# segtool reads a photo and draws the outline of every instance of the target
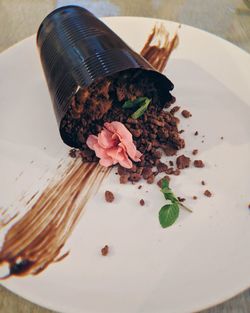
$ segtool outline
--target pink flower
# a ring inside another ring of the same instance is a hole
[[[128,168],[132,168],[132,163],[131,159],[136,162],[140,161],[140,157],[143,155],[136,149],[136,147],[133,142],[132,134],[128,130],[122,123],[115,121],[110,123],[106,122],[104,125],[104,128],[97,136],[93,135],[89,135],[86,143],[89,148],[95,151],[97,157],[100,158],[100,165],[107,167],[119,163],[123,167]]]

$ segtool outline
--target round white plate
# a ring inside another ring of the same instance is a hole
[[[230,298],[250,286],[249,260],[250,256],[250,211],[248,207],[250,200],[250,55],[229,43],[203,31],[183,25],[180,31],[180,45],[173,54],[166,70],[168,76],[175,84],[174,94],[178,104],[192,112],[193,118],[181,120],[181,128],[185,129],[186,147],[183,152],[189,156],[194,148],[199,149],[198,159],[204,160],[206,166],[203,170],[192,167],[183,171],[180,176],[172,178],[172,187],[177,194],[186,198],[186,204],[194,210],[192,214],[182,211],[178,223],[167,229],[161,229],[158,220],[158,212],[164,200],[157,186],[145,185],[138,191],[137,186],[117,184],[117,175],[110,175],[98,193],[87,205],[86,211],[67,245],[71,250],[70,255],[62,261],[52,265],[44,272],[36,277],[12,278],[1,283],[10,290],[40,305],[65,313],[80,313],[191,312],[209,307]],[[61,157],[67,158],[68,148],[61,142],[33,36],[2,53],[0,60],[0,174],[1,206],[7,206],[14,203],[18,204],[19,195],[23,192],[42,185],[42,181],[55,174],[57,164]],[[136,50],[140,51],[156,20],[136,17],[116,17],[103,19],[106,23]],[[112,190],[116,197],[113,204],[104,203],[103,194],[106,189]],[[100,249],[106,244],[110,245],[110,254],[106,257],[100,256]],[[178,27],[174,22],[161,21],[171,33]],[[203,194],[205,189],[211,190],[214,197],[206,198]],[[142,197],[147,205],[142,207],[138,203]],[[201,180],[206,180],[207,186],[201,186]],[[192,200],[193,195],[199,196],[197,201]],[[193,136],[197,129],[200,136]]]

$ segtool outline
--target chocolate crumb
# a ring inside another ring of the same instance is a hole
[[[149,184],[153,184],[155,179],[155,176],[153,175],[151,176],[147,179],[147,183]]]
[[[179,176],[181,172],[180,169],[175,169],[172,174],[176,176]]]
[[[144,199],[141,199],[140,201],[140,205],[143,206],[145,205],[145,203]]]
[[[109,247],[110,246],[106,245],[101,249],[101,253],[103,256],[107,256],[109,252]]]
[[[75,158],[77,157],[77,150],[75,149],[70,149],[69,154],[70,157]]]
[[[140,174],[136,173],[132,173],[129,178],[130,181],[133,182],[137,182],[141,180],[142,176]]]
[[[142,187],[142,185],[140,185],[139,184],[138,189],[141,189]]]
[[[121,175],[120,178],[120,183],[122,184],[126,184],[127,183],[129,178],[129,174],[123,174],[125,175]]]
[[[193,155],[197,155],[198,153],[198,149],[194,149],[192,152]]]
[[[177,152],[178,151],[169,145],[163,145],[162,148],[165,153],[166,156],[172,156],[176,155]]]
[[[185,130],[184,131],[183,129],[179,131],[179,134],[182,134]]]
[[[174,162],[173,161],[169,161],[169,165],[172,166],[174,166]]]
[[[165,173],[169,175],[172,175],[174,173],[174,169],[175,168],[171,167],[167,169]]]
[[[203,143],[204,143],[204,140],[200,141]]]
[[[209,190],[205,190],[204,193],[205,196],[210,197],[212,196],[212,194]]]
[[[222,140],[225,138],[222,136],[219,138]]]
[[[190,165],[190,158],[185,156],[186,155],[182,155],[178,157],[177,156],[176,162],[177,168],[180,169],[188,168]]]
[[[194,160],[193,164],[194,164],[195,167],[199,168],[203,168],[205,165],[202,160]]]
[[[163,179],[165,179],[169,182],[168,183],[170,182],[170,177],[167,175],[165,176],[157,182],[157,184],[161,189],[162,187],[162,183]]]
[[[197,200],[197,196],[193,196],[193,199],[196,200]]]
[[[186,199],[185,198],[177,197],[178,201],[180,202],[184,202]]]
[[[187,110],[183,110],[181,113],[184,118],[188,118],[192,116],[192,114]]]
[[[173,116],[178,110],[179,112],[180,106],[174,106],[170,111],[170,112]]]
[[[199,134],[198,131],[195,131],[194,135],[197,136]]]
[[[206,184],[204,180],[202,180],[201,183],[203,185],[205,185]]]
[[[168,170],[168,166],[165,164],[161,162],[160,161],[157,165],[157,169],[159,173],[164,172],[166,172]]]
[[[105,200],[110,203],[114,201],[114,194],[110,191],[105,191]]]
[[[250,203],[248,206],[249,210],[250,208]]]
[[[151,167],[144,167],[142,173],[142,175],[145,180],[149,178],[151,175],[152,177],[153,172]]]

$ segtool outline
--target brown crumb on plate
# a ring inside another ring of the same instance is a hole
[[[170,111],[170,112],[173,116],[178,110],[179,112],[180,106],[174,106]]]
[[[105,200],[110,203],[114,201],[114,194],[110,191],[105,191]]]
[[[77,150],[75,149],[71,149],[70,148],[69,155],[71,158],[76,158],[77,156]]]
[[[186,155],[179,155],[181,156],[177,157],[176,162],[177,168],[180,169],[188,168],[190,165],[190,158],[185,156]]]
[[[184,202],[186,199],[185,198],[177,197],[179,202]]]
[[[197,136],[199,134],[198,131],[195,131],[194,135]]]
[[[101,249],[101,253],[103,256],[107,256],[109,252],[109,247],[110,246],[106,245]]]
[[[205,190],[204,193],[205,196],[210,197],[212,196],[212,194],[209,190]]]
[[[198,149],[194,149],[192,152],[193,155],[197,155],[198,153]]]
[[[206,184],[204,180],[202,180],[201,183],[203,185],[205,185]]]
[[[151,176],[147,179],[147,183],[149,184],[153,184],[155,179],[155,176],[153,175]]]
[[[144,199],[141,199],[139,203],[140,203],[141,206],[144,206],[145,204],[145,203]]]
[[[192,114],[187,110],[183,110],[181,113],[184,118],[188,118],[192,116]]]
[[[194,162],[193,162],[195,167],[199,168],[203,168],[205,165],[203,161],[201,160],[194,160]]]
[[[175,169],[172,174],[176,176],[179,176],[181,172],[180,169]]]
[[[193,196],[193,198],[192,196],[193,200],[197,200],[197,196]]]
[[[157,168],[157,169],[159,173],[164,172],[166,172],[168,170],[168,166],[164,163],[160,161],[159,163],[158,161]]]
[[[122,184],[126,184],[128,182],[129,178],[129,174],[123,174],[125,175],[121,175],[120,178],[120,183]]]

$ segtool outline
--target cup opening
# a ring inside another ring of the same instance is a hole
[[[140,98],[145,98],[150,99],[150,106],[152,106],[157,110],[161,110],[171,105],[175,99],[169,92],[173,87],[170,81],[164,76],[156,71],[138,68],[124,70],[109,76],[96,78],[88,87],[78,88],[77,92],[70,99],[68,105],[68,109],[61,121],[60,126],[60,133],[64,142],[70,146],[84,150],[86,146],[87,137],[91,134],[97,135],[101,130],[105,122],[119,121],[126,124],[126,119],[130,119],[134,111],[138,109],[138,105],[134,105],[130,108],[123,108],[126,101],[135,102]]]

